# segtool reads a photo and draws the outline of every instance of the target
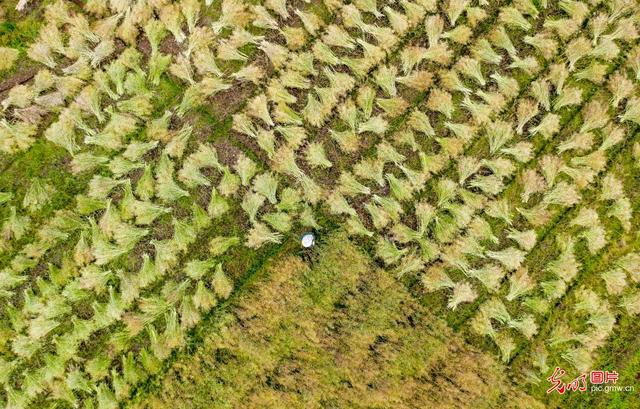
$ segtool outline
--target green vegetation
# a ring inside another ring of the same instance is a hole
[[[463,404],[475,407],[494,407],[499,404],[509,407],[536,407],[541,405],[509,384],[503,367],[487,355],[467,346],[437,318],[416,303],[398,282],[374,265],[344,235],[332,235],[322,244],[310,265],[295,257],[287,256],[271,263],[229,308],[227,313],[214,317],[207,330],[208,334],[193,355],[187,354],[176,361],[166,375],[127,406],[157,408],[185,405],[192,408],[275,407],[284,405],[297,408],[320,407],[451,407]]]
[[[65,1],[11,0],[0,5],[0,407],[115,408],[123,406],[176,406],[183,400],[205,408],[213,398],[221,406],[268,406],[383,407],[394,401],[399,406],[528,406],[527,399],[551,406],[634,407],[634,394],[545,394],[554,367],[566,369],[565,383],[593,369],[618,370],[624,385],[638,387],[637,317],[640,312],[640,139],[640,7],[632,0],[435,0],[365,1],[207,0]],[[311,229],[324,241],[311,264],[294,258],[300,234]],[[446,379],[458,386],[445,392]]]

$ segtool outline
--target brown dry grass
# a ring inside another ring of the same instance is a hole
[[[419,306],[389,274],[372,266],[367,258],[342,236],[329,239],[320,251],[319,259],[311,266],[296,257],[288,256],[271,267],[266,282],[256,283],[253,291],[240,299],[233,312],[222,318],[201,349],[188,359],[177,362],[162,382],[156,397],[143,399],[147,408],[183,407],[202,408],[448,408],[537,407],[538,403],[514,389],[507,379],[503,367],[490,356],[466,345],[439,320]]]

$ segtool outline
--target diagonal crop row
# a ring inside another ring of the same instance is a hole
[[[525,234],[516,235],[515,231],[511,230],[509,234],[511,239],[516,240],[520,246],[525,245],[524,250],[514,251],[516,248],[511,248],[510,253],[518,253],[517,255],[511,254],[512,257],[501,257],[505,254],[498,252],[491,253],[499,262],[514,263],[509,266],[517,270],[516,260],[522,261],[529,250],[525,246],[535,247],[536,243],[535,239],[536,235],[532,234],[525,235]],[[524,283],[525,285],[528,281],[535,282],[535,277],[530,277],[526,272],[519,270],[510,277],[509,284],[509,291],[507,292],[507,300],[512,300],[522,295],[522,291],[526,291],[527,286],[518,286]],[[602,233],[602,227],[594,225],[584,232],[585,237],[590,241],[590,247],[591,251],[597,251],[602,240],[598,235]],[[607,145],[611,146],[619,143],[620,139],[614,140],[625,135],[621,129],[611,128],[605,130],[605,133],[612,136],[603,140],[603,146]],[[564,166],[561,171],[565,171],[574,177],[579,176],[574,170],[572,173],[571,168]],[[493,270],[477,269],[472,270],[486,274]],[[571,162],[575,165],[579,160],[583,160],[586,155],[577,158]],[[540,239],[544,238],[545,233],[537,232],[537,235]],[[605,150],[595,150],[595,154],[600,155]],[[589,180],[594,176],[587,176],[590,169],[586,169],[586,176]],[[507,240],[506,234],[502,234],[501,240]],[[521,209],[521,213],[526,213],[526,209]],[[564,191],[569,194],[571,189]],[[580,183],[583,179],[578,179],[577,182]],[[536,230],[529,230],[534,234]],[[590,183],[583,183],[583,187],[588,184]],[[484,280],[489,278],[483,275]],[[621,150],[626,145],[622,144]],[[614,152],[618,151],[620,149],[614,149]],[[585,177],[584,171],[581,177]],[[549,227],[545,226],[547,232]],[[611,157],[616,157],[614,153]],[[545,199],[541,199],[542,204]],[[504,215],[509,213],[500,213]],[[527,186],[531,186],[530,182]],[[593,170],[590,171],[595,174]],[[608,161],[611,163],[611,159]]]
[[[543,364],[548,362],[563,366],[567,361],[579,371],[590,366],[594,350],[602,346],[605,339],[611,332],[617,319],[612,319],[610,312],[617,316],[624,312],[632,315],[637,313],[637,291],[632,284],[638,281],[638,258],[634,251],[633,227],[637,225],[637,211],[631,214],[631,207],[636,193],[624,194],[628,190],[618,175],[623,174],[623,164],[631,162],[628,154],[617,160],[612,171],[602,180],[600,189],[592,191],[591,203],[575,211],[554,229],[564,232],[557,237],[579,237],[587,214],[595,221],[617,219],[617,223],[606,229],[606,247],[592,255],[589,246],[571,240],[558,243],[559,251],[566,251],[568,246],[575,248],[578,269],[574,278],[568,282],[560,282],[553,273],[558,271],[554,266],[554,261],[543,263],[539,268],[546,271],[543,282],[530,293],[531,299],[544,299],[551,305],[579,303],[593,298],[597,303],[599,314],[594,310],[582,310],[590,316],[586,319],[572,319],[572,309],[564,309],[552,314],[543,324],[531,343],[516,351],[514,361],[521,366],[531,381],[535,381],[537,370],[545,374],[548,368]],[[586,288],[597,291],[598,297],[594,297]],[[576,313],[581,312],[576,304]],[[629,208],[623,212],[619,210]]]
[[[168,33],[161,9],[159,20],[152,19],[150,10],[138,10],[136,4],[129,12],[140,17],[139,23],[132,20],[126,23],[143,26],[151,51],[146,64],[149,71],[147,85],[143,77],[147,75],[139,66],[144,62],[139,51],[134,48],[136,40],[129,41],[130,45],[123,54],[101,71],[95,74],[91,84],[85,86],[70,106],[62,109],[58,121],[54,122],[44,134],[47,138],[66,148],[73,157],[72,166],[74,173],[91,171],[102,165],[119,172],[131,171],[133,166],[129,156],[113,158],[114,150],[120,146],[127,133],[135,134],[140,132],[140,118],[144,122],[153,107],[150,103],[152,93],[145,87],[157,84],[163,71],[167,69],[173,74],[190,83],[195,85],[195,75],[233,77],[239,78],[236,71],[225,75],[218,68],[210,48],[213,32],[206,26],[195,26],[189,36],[182,34],[184,53],[171,65],[172,55],[162,54],[162,40]],[[68,12],[60,2],[56,4],[49,13],[57,15],[48,29],[43,30],[43,41],[49,38],[46,33],[57,29],[55,37],[60,44],[56,48],[66,50],[78,44],[63,45],[59,32],[67,22],[74,22],[76,15]],[[147,136],[151,140],[168,142],[174,135],[166,129],[170,118],[166,113]],[[75,63],[63,70],[71,73],[71,81],[77,89],[87,72],[85,57],[81,54]],[[226,88],[231,85],[217,84],[209,82],[200,82],[192,88],[198,92],[188,92],[189,98],[184,97],[177,111],[186,110],[189,104],[197,103],[205,95],[198,95],[205,85]],[[60,81],[47,70],[43,70],[34,78],[34,90],[49,86],[54,82],[68,87],[69,81]],[[126,111],[109,114],[110,109],[105,109],[103,100],[118,100],[123,92],[134,95],[133,99],[118,102],[118,107],[134,110],[133,114],[145,114],[139,118]],[[79,151],[76,143],[76,130],[86,134],[84,142],[95,149]],[[132,31],[133,27],[123,30],[102,30],[111,42],[124,32]],[[243,21],[248,20],[245,15],[237,24],[232,21],[218,23],[219,29],[225,24],[236,27],[236,31],[243,30]],[[191,58],[197,68],[185,67],[185,58]],[[24,109],[40,112],[40,105],[32,105]],[[196,16],[186,17],[197,20],[198,11],[192,9],[190,13]],[[4,102],[9,107],[15,99],[10,96]],[[156,67],[155,60],[162,60],[162,70]],[[239,40],[234,40],[234,47],[243,47]],[[21,97],[22,104],[28,104],[29,100]],[[237,12],[246,14],[248,10],[237,10]],[[96,124],[107,129],[95,128]],[[15,92],[29,88],[24,86]],[[71,33],[76,25],[71,25]],[[101,61],[95,61],[97,67]]]

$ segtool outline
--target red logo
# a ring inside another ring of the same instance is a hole
[[[583,392],[587,391],[587,373],[581,373],[578,377],[567,383],[562,382],[561,378],[566,374],[566,371],[559,367],[556,367],[552,375],[550,375],[547,379],[552,385],[546,390],[547,394],[554,392],[561,394],[563,394],[567,391],[576,391]],[[590,384],[597,385],[611,383],[615,384],[617,381],[619,376],[616,371],[611,371],[594,370],[589,373],[588,379]]]

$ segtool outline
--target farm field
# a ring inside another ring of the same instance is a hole
[[[475,407],[493,407],[503,402],[509,407],[518,407],[517,400],[531,408],[545,407],[509,384],[504,367],[489,355],[467,346],[442,322],[418,304],[402,286],[384,271],[373,266],[371,261],[342,235],[334,235],[321,245],[318,257],[309,265],[297,257],[287,256],[276,261],[265,270],[234,304],[229,314],[218,317],[195,354],[180,357],[160,382],[152,384],[127,407],[169,407],[182,404],[195,408],[288,406],[293,407],[453,407],[465,404]]]
[[[640,3],[628,0],[81,0],[10,0],[0,3],[0,408],[308,407],[640,407],[640,215]],[[316,235],[316,247],[303,251],[299,240],[306,231]]]

